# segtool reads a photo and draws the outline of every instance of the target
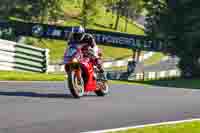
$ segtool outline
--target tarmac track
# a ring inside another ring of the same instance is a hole
[[[180,120],[194,118],[200,118],[200,104],[199,100],[200,94],[199,90],[190,89],[172,88],[153,86],[138,86],[121,84],[121,85],[110,84],[110,94],[105,97],[98,97],[93,94],[83,97],[80,99],[73,99],[65,87],[63,82],[4,82],[0,82],[0,133],[74,133],[97,130],[115,128],[145,124],[176,120]]]

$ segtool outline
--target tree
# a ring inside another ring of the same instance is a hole
[[[125,16],[125,32],[127,31],[128,25],[128,19],[131,18],[133,20],[137,19],[140,15],[141,17],[141,13],[143,10],[143,1],[141,0],[123,0],[124,2],[124,6],[125,8],[123,12],[123,16]]]
[[[10,17],[14,17],[25,21],[35,21],[46,22],[50,19],[56,19],[62,12],[61,13],[62,0],[4,0],[6,1],[2,0],[4,1],[0,1],[0,15],[1,13],[0,19],[8,20]]]
[[[119,23],[120,16],[122,9],[121,10],[122,4],[122,0],[119,0],[119,1],[116,6],[117,8],[117,10],[116,15],[117,15],[115,23],[114,29],[117,30]]]
[[[100,1],[96,0],[83,0],[82,9],[81,17],[82,21],[82,24],[85,28],[90,21],[91,24],[94,20],[94,16],[95,16],[99,13],[101,8],[98,7],[102,6],[102,2],[104,2],[104,0]]]
[[[200,55],[200,38],[199,40],[200,32],[200,18],[199,14],[200,10],[198,2],[195,0],[175,0],[177,1],[171,0],[143,0],[145,1],[145,5],[148,11],[147,22],[148,22],[146,27],[147,29],[147,33],[153,37],[157,37],[165,39],[168,42],[164,44],[167,46],[166,52],[177,56],[181,59],[178,66],[181,70],[184,77],[200,77],[200,65],[199,61]]]
[[[117,29],[119,25],[120,16],[124,16],[125,18],[125,30],[126,32],[128,22],[128,18],[130,18],[134,19],[138,16],[139,16],[143,9],[143,1],[141,0],[114,0],[112,3],[111,7],[116,11],[116,17],[114,29],[117,30]]]

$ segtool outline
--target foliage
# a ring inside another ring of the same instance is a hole
[[[95,16],[97,16],[102,17],[98,14],[100,14],[100,12],[102,12],[101,8],[102,10],[104,0],[101,1],[97,0],[83,0],[82,8],[81,17],[82,23],[85,28],[90,21],[90,23],[94,22],[95,18],[94,20]]]
[[[198,2],[194,0],[175,0],[177,1],[171,0],[143,0],[145,1],[145,5],[149,13],[148,14],[147,21],[148,23],[146,27],[147,27],[147,33],[153,37],[160,37],[166,40],[167,42],[165,43],[167,48],[166,51],[172,54],[174,54],[181,58],[179,65],[182,71],[183,76],[188,77],[200,77],[200,65],[198,61],[200,57],[200,41],[199,36],[200,34],[199,29],[200,19],[199,12],[200,10]]]
[[[7,20],[11,17],[15,17],[26,21],[35,21],[46,22],[50,20],[51,19],[55,19],[59,16],[61,12],[62,0],[2,0],[4,1],[0,1],[0,14],[1,14],[0,18],[3,19]]]
[[[10,28],[5,28],[7,29],[0,28],[0,37],[1,39],[10,40],[16,41],[18,39],[15,34],[14,34]]]
[[[107,1],[108,10],[109,9],[111,9],[113,13],[114,11],[116,14],[115,26],[114,29],[117,30],[118,28],[119,22],[119,18],[120,16],[124,16],[126,19],[125,18],[126,23],[124,24],[127,24],[128,20],[127,18],[136,19],[139,15],[140,17],[140,15],[143,10],[143,1],[141,0],[109,0],[111,1]],[[125,25],[125,32],[127,28],[127,25]]]

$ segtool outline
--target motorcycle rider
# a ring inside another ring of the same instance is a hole
[[[85,32],[85,29],[81,26],[77,27],[72,27],[71,33],[70,34],[68,38],[68,44],[71,45],[78,45],[82,46],[82,50],[83,54],[84,55],[90,58],[94,64],[98,69],[103,78],[103,79],[107,80],[106,77],[102,64],[101,55],[102,55],[99,48],[98,47],[93,36],[90,34]]]

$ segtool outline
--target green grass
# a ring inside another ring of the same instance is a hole
[[[127,66],[121,66],[119,67],[115,67],[107,68],[104,70],[111,71],[111,70],[114,71],[112,70],[117,71],[127,71]]]
[[[116,80],[110,81],[109,82],[113,84],[125,84],[134,85],[151,86],[153,85],[156,86],[172,87],[181,88],[196,89],[200,89],[200,79],[175,79],[171,80],[161,80],[143,81],[120,81]],[[44,74],[40,73],[24,72],[16,72],[0,71],[0,80],[6,80],[23,81],[63,81],[64,79],[64,74]]]
[[[189,122],[178,124],[171,125],[157,126],[149,127],[141,128],[130,130],[125,131],[113,132],[111,133],[200,133],[200,121],[196,121],[194,122]]]
[[[144,65],[147,66],[153,65],[159,63],[160,62],[162,58],[164,58],[165,55],[162,53],[156,53],[151,56],[151,57],[144,61]]]
[[[106,12],[106,7],[105,9],[104,5],[98,4],[100,5],[95,5],[98,6],[99,13],[92,17],[92,20],[88,22],[87,28],[98,29],[100,30],[115,31],[112,26],[111,28],[110,25],[111,24],[113,24],[114,27],[116,15],[111,13],[112,12]],[[71,24],[75,25],[79,25],[81,22],[78,20],[79,18],[80,17],[76,15],[79,14],[80,16],[81,10],[81,4],[83,3],[76,3],[75,1],[69,0],[67,1],[65,1],[63,6],[63,10],[69,15],[69,20],[66,21],[65,25],[71,26]],[[128,28],[126,32],[128,33],[140,35],[144,35],[144,30],[139,27],[138,27],[131,21],[129,21],[128,26]],[[119,27],[118,27],[117,31],[124,32],[125,23],[125,19],[124,17],[120,17]],[[75,15],[73,17],[73,14],[77,14]],[[73,18],[70,19],[70,17],[71,17]],[[72,14],[69,14],[70,13]]]
[[[44,48],[48,48],[50,51],[49,56],[50,54],[50,62],[53,63],[61,63],[63,59],[64,53],[65,50],[67,45],[65,41],[58,40],[46,39],[39,40],[34,38],[30,38],[30,37],[26,39],[26,44],[30,44],[34,46]]]
[[[200,79],[172,79],[170,80],[160,80],[144,81],[140,81],[136,82],[139,83],[158,86],[170,87],[183,88],[196,89],[200,89]]]
[[[109,46],[100,46],[99,48],[101,49],[103,53],[103,57],[105,58],[112,59],[120,59],[127,58],[132,56],[132,50],[123,48],[117,48]]]
[[[131,81],[132,82],[126,81],[114,80],[110,80],[109,83],[114,84],[121,84],[132,85],[145,86],[150,86],[148,84],[142,83]]]
[[[26,41],[26,45],[27,43],[37,47],[46,48],[50,49],[50,62],[53,63],[58,63],[62,62],[65,49],[66,49],[67,45],[65,41],[58,40],[46,39],[42,39],[40,42],[38,39],[28,38]],[[132,50],[123,48],[117,48],[109,46],[99,46],[103,53],[103,58],[106,59],[118,59],[131,57],[132,53]]]
[[[200,79],[187,79],[175,78],[173,79],[168,79],[156,80],[140,81],[122,81],[116,80],[112,81],[112,83],[119,84],[127,84],[138,85],[149,86],[153,86],[170,87],[178,88],[195,89],[200,89]]]
[[[64,74],[43,74],[39,73],[25,72],[14,72],[0,71],[0,80],[16,81],[63,81],[64,79]]]
[[[0,80],[13,81],[64,81],[64,74],[47,74],[39,73],[27,72],[15,71],[17,72],[5,71],[0,71]],[[122,81],[109,81],[109,83],[114,84],[127,84],[134,85],[132,84],[137,85],[143,85],[145,84],[137,83]]]

